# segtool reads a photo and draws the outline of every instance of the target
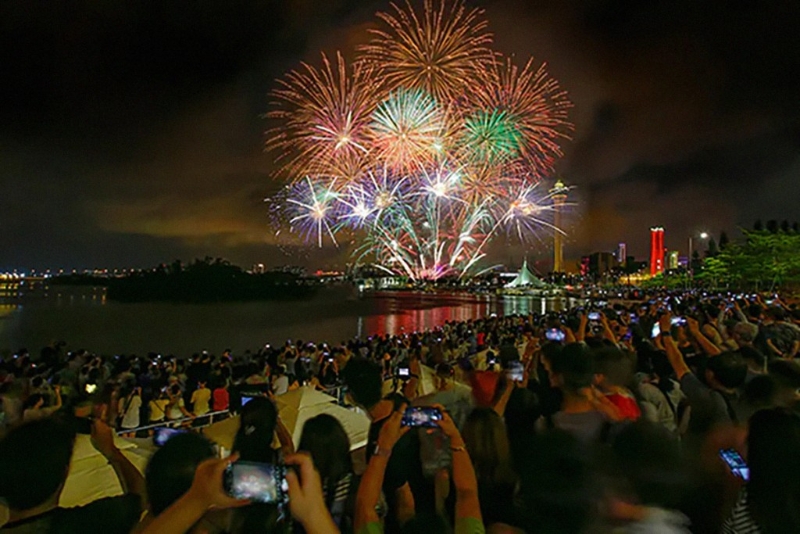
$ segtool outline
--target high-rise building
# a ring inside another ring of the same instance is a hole
[[[622,242],[618,244],[616,255],[617,262],[621,265],[625,265],[627,257],[627,250],[626,243]]]
[[[650,249],[650,271],[651,275],[655,275],[664,272],[664,227],[654,227],[649,231],[651,232]]]
[[[563,230],[561,229],[562,217],[561,211],[566,200],[569,189],[559,178],[550,191],[553,200],[554,220],[554,251],[553,272],[564,272],[563,257]]]
[[[678,269],[679,265],[679,254],[678,250],[668,251],[667,258],[666,266],[667,270],[673,270]]]

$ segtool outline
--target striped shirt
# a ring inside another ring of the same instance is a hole
[[[750,515],[747,499],[747,492],[746,486],[741,489],[738,499],[729,516],[723,524],[721,534],[760,534],[761,531],[757,524]]]

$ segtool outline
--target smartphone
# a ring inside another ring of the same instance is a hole
[[[671,320],[671,324],[674,326],[684,326],[688,323],[687,322],[686,318],[682,317],[672,317]]]
[[[241,406],[243,406],[250,402],[252,399],[260,395],[248,394],[242,394],[241,397]]]
[[[600,313],[598,312],[590,312],[588,315],[588,319],[591,321],[599,321],[600,319]]]
[[[659,323],[657,321],[653,326],[651,334],[651,338],[655,338],[659,336],[661,332]]]
[[[623,342],[624,341],[628,341],[632,339],[632,333],[629,329],[622,337]]]
[[[746,481],[749,479],[749,468],[743,458],[735,449],[730,448],[728,449],[720,449],[719,454],[722,459],[728,466],[734,475]]]
[[[91,435],[92,429],[92,417],[76,417],[76,433],[86,435]]]
[[[517,361],[513,361],[509,363],[509,368],[507,369],[507,373],[508,379],[514,382],[520,382],[524,380],[524,369],[522,363]]]
[[[437,427],[436,421],[442,420],[443,416],[440,410],[434,407],[410,407],[406,409],[401,422],[401,426],[416,427],[424,427],[433,428]]]
[[[155,446],[160,447],[164,446],[169,440],[177,435],[187,432],[186,430],[182,429],[171,428],[163,427],[159,427],[154,430],[153,438],[153,442]]]
[[[410,377],[410,368],[405,367],[401,367],[397,369],[397,375],[400,377]]]
[[[552,329],[547,330],[545,334],[546,339],[550,341],[563,342],[565,338],[565,333],[559,329],[555,328],[550,328]]]
[[[285,475],[286,471],[286,466],[263,463],[239,461],[229,465],[224,474],[223,487],[228,495],[237,499],[246,499],[257,503],[285,504],[288,499],[288,486]]]

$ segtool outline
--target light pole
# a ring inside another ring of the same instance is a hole
[[[691,282],[691,287],[693,287],[693,277],[694,273],[693,262],[693,236],[690,235],[688,239],[688,251],[687,266],[688,270],[689,278]],[[704,231],[699,234],[700,239],[704,240],[708,239],[709,235],[708,233]]]

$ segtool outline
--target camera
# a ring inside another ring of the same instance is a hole
[[[288,502],[288,484],[286,480],[286,467],[282,465],[277,465],[255,462],[238,461],[228,466],[224,474],[223,487],[228,495],[237,499],[246,499],[254,502],[284,505]]]

